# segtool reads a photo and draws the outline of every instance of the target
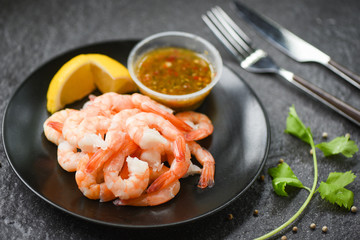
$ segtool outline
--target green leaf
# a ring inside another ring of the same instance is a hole
[[[329,142],[323,142],[315,146],[320,149],[324,154],[325,156],[329,156],[338,154],[342,153],[345,156],[349,158],[351,157],[359,150],[357,146],[354,141],[350,140],[348,136],[342,136],[336,138]]]
[[[321,182],[318,190],[322,198],[328,201],[333,204],[335,203],[342,207],[342,206],[348,209],[350,209],[353,204],[353,200],[354,196],[353,192],[349,190],[344,188],[347,185],[354,181],[354,179],[357,177],[350,171],[344,173],[334,172],[330,173],[326,182]]]
[[[285,163],[280,163],[277,167],[271,168],[268,170],[269,174],[273,177],[273,179],[272,183],[275,193],[281,196],[288,196],[287,191],[286,193],[285,188],[287,185],[300,188],[304,188],[303,184],[298,179],[291,169],[289,165]]]
[[[309,144],[311,144],[312,140],[312,136],[310,128],[307,128],[300,119],[297,114],[294,105],[292,105],[289,109],[289,114],[286,121],[286,128],[285,132],[289,134],[293,135],[297,137],[303,141]]]

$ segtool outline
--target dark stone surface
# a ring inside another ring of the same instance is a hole
[[[285,122],[289,106],[294,104],[303,121],[312,128],[315,142],[322,141],[321,136],[324,131],[329,132],[329,139],[349,133],[354,141],[360,143],[360,129],[355,125],[276,77],[268,75],[257,75],[246,72],[238,67],[238,72],[254,90],[263,103],[269,117],[272,136],[270,152],[264,170],[265,182],[257,181],[244,195],[222,210],[209,217],[187,224],[176,227],[151,230],[135,230],[119,229],[92,224],[73,217],[51,206],[36,196],[19,180],[7,161],[2,144],[0,147],[0,239],[110,239],[115,238],[128,239],[149,238],[194,239],[251,239],[260,236],[277,227],[287,220],[295,213],[307,196],[306,190],[292,190],[288,198],[278,197],[272,190],[271,179],[267,172],[268,168],[275,166],[280,158],[284,158],[305,185],[311,186],[313,177],[313,166],[308,146],[288,135],[284,134]],[[236,67],[237,64],[225,50],[202,21],[200,15],[215,5],[219,5],[231,15],[253,40],[255,45],[265,50],[282,66],[313,82],[327,91],[360,109],[360,96],[359,91],[319,65],[297,63],[282,54],[261,38],[232,11],[228,1],[185,0],[181,1],[121,1],[24,1],[0,0],[0,118],[2,119],[6,105],[19,84],[33,71],[48,60],[67,50],[88,44],[106,40],[142,38],[157,32],[172,30],[186,31],[197,34],[211,41],[220,51],[224,59],[228,64]],[[358,0],[337,1],[333,0],[296,0],[292,1],[280,0],[254,0],[244,2],[258,11],[271,18],[327,53],[336,61],[359,73],[360,69],[360,37],[359,18],[360,6]],[[359,213],[354,214],[322,200],[316,193],[307,209],[294,223],[299,229],[295,235],[290,227],[274,237],[278,239],[284,234],[290,239],[358,239],[360,235],[360,222]],[[349,160],[342,157],[325,158],[319,153],[319,181],[325,181],[329,173],[333,171],[344,172],[350,170],[359,175],[359,153]],[[354,205],[359,205],[359,180],[357,179],[347,187],[354,192]],[[308,227],[313,221],[318,227],[313,231]],[[326,234],[322,233],[321,228],[325,224],[329,229]],[[252,213],[256,208],[260,214],[255,218]],[[231,220],[227,220],[230,213],[235,217]]]

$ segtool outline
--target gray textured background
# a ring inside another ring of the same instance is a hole
[[[295,213],[307,196],[307,192],[294,190],[288,198],[277,197],[272,189],[270,176],[266,173],[268,168],[275,166],[280,158],[284,158],[292,167],[295,173],[305,185],[311,186],[313,175],[312,160],[306,145],[291,136],[284,134],[285,122],[289,106],[294,104],[303,121],[311,127],[316,141],[321,141],[321,132],[328,131],[330,139],[349,132],[353,140],[360,144],[360,135],[358,127],[286,83],[282,80],[270,75],[255,75],[238,68],[238,72],[254,90],[264,105],[269,117],[272,137],[269,157],[263,171],[265,175],[265,182],[256,181],[244,195],[222,210],[209,217],[182,226],[153,230],[129,230],[112,228],[89,223],[66,214],[44,202],[28,189],[17,177],[7,161],[2,144],[0,147],[0,239],[91,239],[110,238],[132,239],[143,238],[200,239],[249,239],[260,236],[277,227]],[[314,64],[299,64],[289,59],[262,39],[240,19],[235,14],[227,1],[192,0],[174,1],[132,1],[128,0],[98,1],[26,1],[0,0],[0,118],[2,119],[6,105],[17,87],[32,72],[48,60],[68,50],[87,44],[108,40],[142,38],[154,33],[170,30],[178,30],[197,34],[209,40],[218,48],[227,64],[234,66],[237,65],[201,20],[200,15],[215,5],[221,5],[253,39],[255,45],[269,52],[279,64],[314,83],[360,109],[360,92],[322,67]],[[336,61],[360,73],[360,14],[360,4],[358,0],[346,0],[342,1],[330,0],[254,0],[244,2],[281,24],[327,53]],[[360,237],[360,213],[355,214],[324,201],[316,194],[306,210],[294,224],[299,228],[298,233],[293,234],[290,228],[275,237],[279,238],[284,234],[290,239],[355,239]],[[330,171],[342,172],[350,170],[359,175],[359,153],[349,160],[341,157],[325,158],[319,153],[319,181],[325,181]],[[359,178],[347,187],[354,192],[355,197],[354,204],[360,206],[360,189]],[[309,225],[313,222],[319,225],[315,231],[310,230]],[[330,229],[325,235],[320,228],[325,225]],[[259,210],[259,217],[252,216],[254,208]],[[226,218],[230,212],[235,218],[231,221]]]

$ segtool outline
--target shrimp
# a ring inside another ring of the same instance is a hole
[[[63,141],[59,143],[58,147],[57,156],[59,165],[65,170],[69,172],[75,172],[77,169],[78,163],[81,159],[86,158],[85,153],[81,152],[77,152],[77,148],[70,144],[66,141]]]
[[[213,130],[214,129],[210,119],[204,114],[199,113],[191,111],[186,111],[188,112],[181,112],[176,114],[175,116],[190,125],[193,126],[193,130],[189,131],[184,134],[187,141],[199,140],[204,138],[212,134]]]
[[[120,153],[120,155],[112,160],[106,163],[104,167],[104,176],[105,182],[108,188],[113,192],[115,196],[121,199],[127,199],[139,197],[144,191],[148,185],[149,179],[149,168],[147,163],[138,159],[137,157],[133,158],[124,153]],[[128,168],[129,173],[129,177],[127,179],[123,179],[119,173],[121,170],[125,157],[127,157],[126,160]]]
[[[153,113],[148,113],[142,112],[129,118],[126,122],[126,128],[129,135],[133,140],[137,144],[143,149],[150,149],[159,145],[166,146],[170,142],[173,149],[173,153],[175,158],[171,165],[170,170],[158,177],[150,186],[147,190],[148,193],[154,192],[164,188],[171,183],[181,178],[187,171],[190,164],[190,158],[185,157],[186,149],[186,143],[183,134],[174,126],[171,123],[160,116]]]
[[[109,190],[117,197],[126,199],[130,198],[137,197],[145,190],[148,184],[149,174],[149,169],[147,163],[135,158],[128,157],[129,156],[137,151],[138,147],[126,134],[122,132],[122,138],[119,138],[118,145],[120,145],[119,149],[122,150],[112,154],[105,163],[103,169],[104,173],[104,177],[105,183]],[[126,161],[128,165],[129,173],[129,178],[123,179],[121,175],[119,175],[123,167],[126,156],[127,158]],[[108,152],[109,154],[112,152]]]
[[[114,195],[107,187],[104,181],[103,182],[103,178],[102,167],[93,172],[89,173],[85,171],[87,164],[89,160],[89,156],[90,155],[86,154],[87,158],[83,158],[79,161],[78,168],[75,175],[75,179],[80,190],[84,195],[90,199],[100,199],[101,202],[110,201],[116,198]]]
[[[188,147],[189,146],[191,153],[195,156],[198,161],[203,167],[198,185],[199,188],[204,188],[209,187],[211,188],[214,184],[215,163],[215,161],[213,157],[209,152],[194,141],[190,141],[192,142],[187,142]]]
[[[177,118],[172,114],[173,110],[153,100],[149,97],[141,94],[135,93],[132,96],[132,100],[135,106],[146,112],[156,113],[172,123],[175,126],[185,131],[190,131],[191,127],[183,121],[182,120]]]
[[[62,131],[64,139],[73,145],[79,148],[85,152],[91,152],[95,151],[98,147],[105,148],[107,147],[103,137],[110,125],[110,119],[103,116],[88,116],[84,111],[80,111],[76,113],[78,114],[73,114],[65,120],[64,125]]]
[[[116,152],[123,146],[118,143],[122,142],[122,139],[127,137],[126,141],[133,141],[127,136],[125,136],[125,130],[126,120],[130,117],[140,112],[140,110],[136,109],[126,109],[118,113],[112,118],[110,126],[106,135],[105,141],[108,148],[104,149],[99,148],[91,158],[87,166],[87,171],[91,172],[96,169],[107,161]]]
[[[63,124],[68,117],[73,113],[77,112],[77,110],[69,109],[64,109],[53,114],[45,121],[43,125],[44,133],[47,139],[57,145],[63,140],[62,133]]]
[[[117,199],[113,201],[114,204],[118,206],[130,205],[131,206],[154,206],[159,205],[166,202],[170,200],[176,196],[180,189],[180,182],[177,180],[171,184],[167,187],[163,189],[153,193],[145,193],[147,192],[142,193],[139,197],[125,200],[123,199]],[[149,182],[151,183],[152,182],[156,179],[162,174],[169,170],[169,168],[163,165],[161,169],[157,171],[150,170]],[[124,169],[126,173],[126,169],[125,166],[123,169]]]

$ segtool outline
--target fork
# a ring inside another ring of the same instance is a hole
[[[202,15],[203,20],[214,34],[232,55],[239,61],[242,68],[250,72],[257,73],[268,73],[277,74],[297,87],[324,104],[350,120],[360,126],[360,111],[325,91],[293,73],[278,66],[270,56],[263,50],[254,48],[250,39],[235,23],[220,7],[216,6],[206,13],[206,15]]]

